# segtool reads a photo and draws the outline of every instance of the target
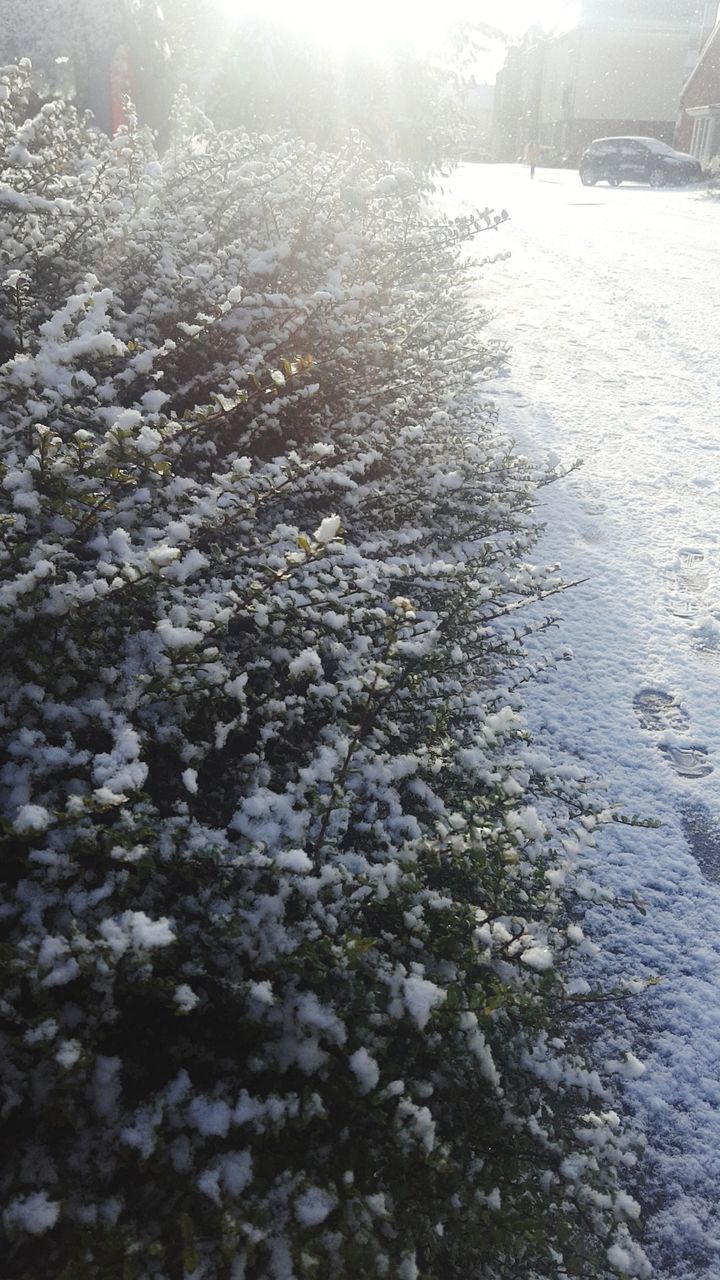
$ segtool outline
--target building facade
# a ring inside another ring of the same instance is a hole
[[[539,125],[540,144],[575,159],[596,136],[630,134],[652,136],[671,143],[674,137],[679,99],[686,72],[690,33],[700,17],[695,0],[589,0],[580,8],[579,19],[550,38],[546,55]]]
[[[528,142],[537,141],[546,43],[541,31],[535,27],[527,33],[519,44],[508,49],[505,65],[497,75],[495,90],[492,136],[493,153],[499,159],[511,162],[523,158]]]
[[[700,39],[707,6],[704,0],[571,0],[552,33],[540,39],[534,67],[529,68],[521,45],[508,60],[509,72],[522,82],[515,92],[517,109],[516,135],[522,133],[523,112],[546,156],[575,162],[584,148],[596,137],[629,134],[652,136],[672,144],[677,124],[678,106],[693,43]],[[511,135],[510,124],[497,125],[496,134]]]
[[[707,36],[682,92],[680,117],[676,134],[676,145],[682,150],[691,152],[706,167],[717,164],[720,156],[720,23]]]

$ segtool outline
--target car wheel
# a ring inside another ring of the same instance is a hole
[[[651,187],[657,189],[666,185],[666,175],[664,170],[660,167],[656,167],[651,172],[649,176],[649,180]]]
[[[592,170],[587,170],[585,171],[581,171],[580,175],[581,181],[584,186],[595,186],[598,179],[597,175]]]
[[[610,185],[613,187],[618,187],[621,183],[622,179],[618,177],[611,177],[609,180]]]

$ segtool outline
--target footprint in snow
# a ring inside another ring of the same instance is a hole
[[[567,487],[567,491],[576,503],[581,517],[588,517],[595,518],[604,516],[607,510],[607,505],[592,489],[588,490],[585,485],[569,483]],[[549,452],[546,461],[549,468],[559,467],[563,460],[557,453]],[[583,528],[581,528],[582,536],[586,536]]]
[[[693,619],[699,611],[699,607],[696,601],[685,598],[671,599],[669,610],[674,616],[689,620]]]
[[[681,808],[681,825],[691,852],[707,880],[720,885],[720,822],[702,802],[689,802]]]
[[[658,732],[666,730],[686,731],[689,726],[689,717],[673,696],[661,689],[648,687],[637,693],[633,700],[633,705],[641,725],[645,729]]]
[[[704,777],[713,772],[713,766],[707,759],[708,752],[704,747],[698,746],[683,747],[675,745],[661,744],[660,749],[678,774],[683,777],[694,778]]]
[[[678,574],[678,583],[683,590],[695,593],[701,593],[708,589],[710,582],[709,574],[704,566],[705,557],[703,552],[690,548],[680,550],[679,555],[680,570]]]
[[[696,570],[701,565],[705,558],[704,552],[695,548],[686,547],[678,549],[678,559],[682,568],[686,570]]]
[[[657,688],[647,688],[638,692],[633,699],[633,705],[641,726],[646,730],[659,733],[685,733],[689,727],[689,716],[670,693]],[[713,765],[709,762],[707,750],[702,746],[692,743],[677,743],[665,742],[657,745],[677,775],[688,778],[699,778],[707,775],[713,771]]]
[[[600,524],[592,523],[588,523],[580,527],[580,532],[581,536],[588,544],[595,545],[602,544],[606,539],[605,528]]]
[[[692,634],[692,647],[702,660],[715,664],[720,663],[720,616],[716,611],[695,628]]]
[[[710,576],[707,570],[704,553],[696,548],[679,548],[675,564],[671,570],[663,575],[670,588],[670,594],[668,604],[669,611],[676,616],[691,620],[699,611],[701,606],[699,597],[708,590],[710,583]]]

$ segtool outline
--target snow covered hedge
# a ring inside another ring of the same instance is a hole
[[[629,1230],[638,1208],[620,1185],[636,1157],[596,1077],[559,1038],[572,994],[585,988],[563,976],[566,953],[592,951],[577,922],[565,864],[593,832],[581,770],[543,758],[527,739],[512,686],[526,678],[517,609],[557,583],[530,563],[532,478],[495,432],[492,409],[478,401],[473,381],[494,364],[465,301],[462,240],[499,220],[488,211],[469,224],[444,222],[407,170],[375,165],[357,146],[332,156],[291,140],[216,134],[181,106],[172,147],[161,161],[136,125],[111,145],[60,102],[25,121],[23,68],[2,72],[0,212],[4,266],[0,600],[3,630],[3,929],[1,997],[3,1276],[201,1278],[602,1276],[647,1273]]]

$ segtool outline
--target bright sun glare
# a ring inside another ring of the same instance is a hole
[[[562,5],[562,0],[431,0],[363,0],[359,5],[343,0],[302,0],[271,0],[261,8],[265,15],[271,14],[289,25],[301,28],[320,43],[338,51],[351,48],[381,49],[385,45],[401,43],[427,48],[439,43],[451,23],[460,20],[492,26],[508,36],[516,36],[532,24],[550,24]],[[223,0],[229,12],[236,14],[244,7],[235,0]]]
[[[311,24],[317,32],[335,46],[374,46],[401,41],[426,45],[439,38],[445,23],[438,0],[363,0],[363,4],[338,4],[336,0],[307,0],[301,10],[303,24]],[[293,0],[288,0],[291,9],[297,11]]]

